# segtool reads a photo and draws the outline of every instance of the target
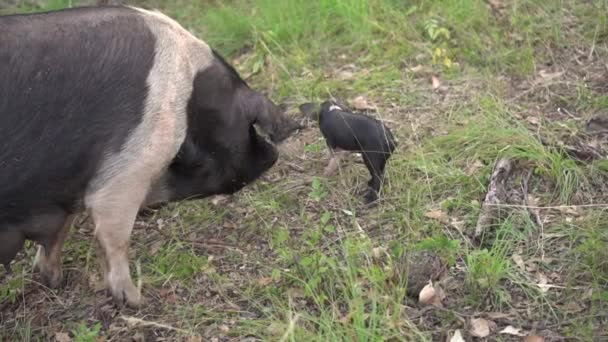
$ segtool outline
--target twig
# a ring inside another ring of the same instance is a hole
[[[296,314],[290,321],[287,329],[282,337],[280,341],[282,342],[286,341],[293,332],[296,324],[299,319],[299,314]]]
[[[548,206],[537,206],[523,205],[509,204],[495,203],[497,204],[488,203],[487,206],[506,207],[520,208],[529,209],[537,209],[542,210],[544,209],[549,210],[553,209],[554,210],[568,209],[589,208],[604,208],[608,209],[608,204],[594,204],[572,205]]]
[[[488,187],[488,191],[484,200],[475,230],[474,237],[478,238],[482,235],[484,228],[491,224],[491,223],[494,218],[494,210],[492,206],[500,204],[506,199],[505,183],[511,173],[512,167],[511,160],[502,158],[498,161],[494,167],[494,171],[490,179],[490,183]]]
[[[526,208],[532,217],[536,225],[537,224],[542,229],[543,225],[542,221],[537,211],[536,210],[539,210],[531,206],[529,206],[528,195],[528,183],[533,171],[532,169],[529,169],[523,182],[522,186],[523,200],[523,204]]]
[[[538,238],[538,242],[541,252],[541,260],[544,260],[545,253],[544,252],[544,225],[539,213],[539,209],[526,208],[528,212],[532,218],[534,222],[540,229],[540,233]],[[529,180],[532,174],[533,169],[529,169],[524,179],[522,184],[523,200],[523,204],[527,207],[529,203],[528,198],[528,186]]]
[[[121,315],[120,318],[126,321],[127,325],[134,325],[149,326],[159,328],[176,331],[179,332],[184,333],[188,333],[188,331],[178,328],[164,324],[151,321],[148,321],[134,317]]]

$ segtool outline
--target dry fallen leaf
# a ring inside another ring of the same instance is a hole
[[[512,317],[512,315],[510,314],[499,312],[488,312],[484,315],[493,320],[495,320],[508,318],[511,319]]]
[[[415,73],[416,72],[417,72],[423,69],[423,66],[419,64],[413,67],[409,68],[410,71]]]
[[[538,271],[537,276],[538,281],[537,285],[544,294],[546,292],[553,286],[549,285],[548,284],[548,279],[543,273],[539,272]]]
[[[222,324],[218,326],[218,329],[223,332],[225,333],[229,332],[230,328],[226,325],[224,324]]]
[[[579,305],[579,304],[575,302],[571,302],[567,304],[566,307],[567,312],[572,313],[576,313],[580,312],[584,310],[584,308]]]
[[[470,331],[469,331],[472,336],[479,337],[481,338],[486,337],[490,334],[491,328],[493,326],[495,326],[495,323],[491,321],[481,318],[475,318],[477,319],[472,319],[470,323],[471,325]]]
[[[372,249],[372,256],[377,259],[381,258],[381,257],[387,253],[387,249],[384,247],[375,247],[373,248]]]
[[[477,174],[478,170],[479,170],[485,166],[480,160],[475,160],[472,164],[468,165],[465,171],[468,176],[471,176]]]
[[[258,285],[262,286],[266,286],[272,283],[273,281],[271,277],[262,277],[257,280]]]
[[[346,70],[342,70],[337,74],[337,78],[341,80],[350,80],[354,78],[354,73],[350,71]]]
[[[187,338],[187,342],[202,342],[202,337],[200,336],[191,336]]]
[[[540,70],[539,74],[542,79],[546,80],[550,80],[556,78],[558,78],[564,74],[564,72],[556,72],[550,73],[544,70]]]
[[[538,125],[540,121],[537,117],[532,116],[528,116],[526,119],[526,121],[534,125]]]
[[[226,195],[215,195],[211,200],[211,202],[214,206],[225,205],[230,200],[230,196]]]
[[[433,75],[431,78],[431,80],[432,88],[435,89],[439,88],[441,86],[441,82],[437,76]]]
[[[72,340],[67,333],[59,332],[55,332],[55,338],[57,342],[71,342]]]
[[[305,293],[303,289],[299,288],[290,288],[288,291],[288,295],[292,297],[293,298],[305,298]]]
[[[515,253],[515,254],[512,255],[512,259],[521,270],[525,270],[525,263],[522,258],[521,255]]]
[[[352,102],[353,107],[358,110],[372,110],[376,108],[370,104],[369,103],[363,96],[357,96]]]
[[[143,342],[145,341],[145,337],[143,333],[141,331],[137,331],[131,338],[131,341],[134,342]]]
[[[450,342],[465,342],[464,338],[463,338],[460,330],[456,330],[453,335],[449,341]]]
[[[431,282],[430,282],[419,292],[419,303],[427,305],[432,305],[438,307],[444,307],[441,300],[440,295]]]
[[[523,340],[523,342],[544,342],[545,340],[543,336],[535,335],[528,335],[530,336],[526,336]]]
[[[149,248],[149,252],[151,256],[152,256],[156,255],[165,242],[165,241],[161,239],[162,240],[158,240],[153,243],[152,244]]]
[[[499,332],[499,334],[507,334],[517,336],[524,336],[526,335],[519,330],[521,330],[520,328],[516,328],[510,325],[509,325]]]
[[[441,210],[432,210],[434,211],[430,211],[424,214],[425,217],[435,219],[439,219],[445,216],[444,212]]]

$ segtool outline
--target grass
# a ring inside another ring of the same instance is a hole
[[[78,340],[125,339],[139,333],[169,338],[195,336],[290,341],[311,340],[316,341],[445,340],[458,328],[467,337],[469,319],[480,316],[495,320],[500,330],[511,324],[526,333],[588,341],[606,339],[607,283],[608,279],[606,214],[602,208],[559,208],[537,212],[544,222],[536,224],[527,209],[507,208],[477,247],[467,236],[475,226],[494,163],[501,157],[517,159],[516,173],[508,187],[519,191],[527,170],[533,171],[527,190],[538,206],[605,203],[606,160],[583,163],[572,158],[564,148],[581,131],[585,120],[608,108],[604,69],[599,61],[606,57],[608,31],[607,2],[519,0],[498,1],[466,0],[419,1],[363,0],[276,1],[264,0],[219,2],[178,0],[172,3],[153,0],[132,2],[161,9],[228,57],[253,86],[294,108],[301,103],[334,97],[349,100],[361,95],[378,107],[377,116],[384,118],[401,142],[397,153],[389,162],[384,192],[377,208],[363,208],[355,191],[368,180],[363,166],[352,161],[342,164],[339,177],[321,177],[326,160],[324,143],[314,128],[302,133],[295,153],[286,154],[269,174],[222,205],[206,200],[172,205],[137,223],[133,239],[133,270],[144,283],[144,294],[152,304],[138,312],[106,307],[107,296],[94,290],[100,274],[91,250],[91,231],[87,224],[78,224],[65,249],[64,265],[70,282],[61,290],[37,289],[30,266],[34,248],[28,247],[14,267],[15,275],[2,282],[0,301],[18,310],[3,312],[0,338],[26,340],[47,339],[56,332],[66,332]],[[446,276],[436,284],[445,291],[444,308],[427,310],[417,302],[417,293],[407,293],[415,271],[403,265],[414,258],[408,253],[423,250],[436,254],[447,267]],[[0,10],[6,13],[61,8],[80,3],[55,0]],[[133,316],[162,326],[128,326],[118,315]],[[433,90],[428,79],[438,75],[442,87]],[[491,339],[508,340],[508,336],[492,331]],[[541,75],[565,71],[554,80]],[[73,307],[95,307],[75,314]],[[287,164],[298,164],[304,171],[296,171]],[[491,318],[499,312],[507,319]]]

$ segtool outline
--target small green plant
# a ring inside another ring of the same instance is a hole
[[[312,189],[309,195],[311,199],[312,199],[316,202],[319,202],[328,195],[327,191],[325,187],[321,182],[321,180],[317,177],[315,177],[312,182]]]
[[[442,36],[445,40],[450,40],[450,32],[447,28],[440,26],[438,20],[433,18],[429,18],[424,24],[425,31],[433,42],[437,41]]]
[[[99,322],[95,323],[92,327],[88,327],[85,322],[80,322],[76,328],[72,331],[74,338],[76,342],[95,342],[99,334],[101,328],[101,324]]]
[[[312,143],[305,146],[304,149],[307,152],[311,152],[318,153],[322,151],[324,147],[324,145],[319,141]]]
[[[446,27],[440,26],[439,21],[433,18],[429,18],[424,24],[424,29],[426,33],[435,46],[433,47],[431,55],[432,59],[432,63],[435,65],[441,64],[447,68],[451,68],[453,64],[452,59],[450,58],[447,46],[447,43],[450,39],[450,31]]]
[[[433,237],[426,238],[416,244],[415,248],[419,250],[424,250],[431,251],[435,253],[441,257],[448,265],[452,265],[455,263],[457,254],[460,249],[460,241],[450,239],[443,235],[431,236]]]
[[[7,302],[14,303],[22,289],[23,285],[23,277],[15,273],[14,273],[0,289],[0,302]]]
[[[485,298],[490,298],[492,305],[501,305],[510,301],[508,292],[504,290],[501,282],[507,278],[510,265],[510,260],[503,255],[498,255],[486,249],[472,251],[467,255],[466,260],[467,265],[466,282],[470,288],[470,298],[479,305],[483,304]]]

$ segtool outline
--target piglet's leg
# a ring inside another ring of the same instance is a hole
[[[362,154],[365,165],[370,173],[371,178],[368,182],[368,186],[369,188],[367,193],[365,196],[365,202],[368,204],[377,200],[380,189],[382,185],[386,162],[386,159],[383,154],[379,153],[364,153]]]
[[[324,176],[327,177],[334,175],[339,167],[339,165],[341,161],[344,156],[345,151],[334,150],[330,149],[330,159],[324,171]]]
[[[61,251],[65,240],[76,215],[70,215],[65,217],[64,222],[57,231],[48,241],[45,245],[39,246],[34,262],[35,268],[39,271],[46,286],[50,288],[55,288],[59,287],[63,277],[61,261]]]

